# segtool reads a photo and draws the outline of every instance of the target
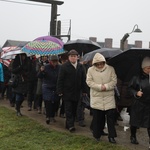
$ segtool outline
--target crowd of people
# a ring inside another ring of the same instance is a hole
[[[102,135],[107,135],[110,143],[116,143],[115,137],[117,137],[117,133],[115,127],[117,120],[122,120],[120,113],[123,107],[127,107],[130,115],[130,127],[131,135],[130,139],[132,144],[139,144],[136,135],[137,129],[142,127],[147,129],[150,138],[150,76],[150,58],[148,57],[143,59],[141,67],[141,73],[133,77],[130,82],[126,85],[130,98],[130,104],[124,105],[124,106],[120,104],[124,101],[121,98],[122,94],[122,90],[120,91],[119,83],[120,83],[113,67],[108,65],[104,56],[99,53],[96,53],[92,61],[85,64],[80,63],[77,50],[72,50],[60,56],[55,55],[47,56],[42,56],[38,58],[34,56],[27,57],[27,54],[20,54],[16,55],[15,59],[10,62],[9,68],[0,63],[0,88],[1,98],[3,98],[5,93],[10,102],[11,107],[15,107],[17,117],[22,116],[21,107],[24,99],[27,99],[28,105],[28,111],[37,110],[38,114],[45,113],[46,118],[45,121],[48,125],[51,122],[56,122],[55,117],[59,111],[59,116],[65,118],[65,128],[71,132],[75,132],[75,121],[77,121],[81,127],[85,127],[84,119],[84,108],[82,104],[82,96],[86,95],[90,97],[90,115],[93,116],[90,128],[93,134],[94,139],[99,142]],[[105,123],[107,123],[108,133],[104,132]],[[11,78],[15,85],[9,84]]]

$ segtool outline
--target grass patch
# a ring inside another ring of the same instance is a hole
[[[103,142],[98,143],[91,139],[83,136],[79,136],[68,133],[63,133],[52,130],[50,130],[44,127],[35,121],[32,120],[25,116],[21,117],[17,117],[14,111],[8,109],[4,107],[0,107],[0,150],[127,150],[127,149],[117,145],[107,143],[102,141]]]

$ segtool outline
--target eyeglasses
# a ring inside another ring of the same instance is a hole
[[[100,66],[104,66],[105,64],[105,62],[101,62],[93,64],[97,67]]]

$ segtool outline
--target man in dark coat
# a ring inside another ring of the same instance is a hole
[[[57,87],[57,91],[60,97],[61,95],[63,99],[65,104],[66,122],[66,128],[71,132],[75,131],[75,129],[74,124],[76,115],[77,105],[82,93],[85,94],[87,86],[85,81],[86,77],[85,69],[84,68],[82,64],[78,63],[78,54],[76,50],[72,50],[68,53],[68,57],[69,61],[65,63],[61,66],[58,78]]]

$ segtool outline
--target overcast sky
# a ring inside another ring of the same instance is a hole
[[[133,44],[135,40],[142,40],[144,49],[149,47],[150,35],[150,0],[91,0],[63,0],[64,4],[58,7],[58,14],[62,14],[58,18],[58,20],[62,20],[62,32],[66,31],[69,24],[69,20],[71,20],[71,39],[87,39],[91,36],[96,37],[98,41],[103,42],[105,38],[113,38],[113,47],[120,47],[120,40],[125,33],[131,32],[135,24],[138,24],[138,26],[142,31],[142,33],[132,33],[128,39],[128,43]],[[7,39],[16,40],[30,41],[40,36],[48,35],[49,29],[50,20],[51,12],[51,5],[43,6],[43,2],[41,6],[37,5],[31,5],[27,4],[15,3],[13,2],[18,2],[29,3],[29,2],[25,0],[0,0],[0,46],[4,46],[3,45]],[[40,4],[42,3],[30,3],[31,4]]]

